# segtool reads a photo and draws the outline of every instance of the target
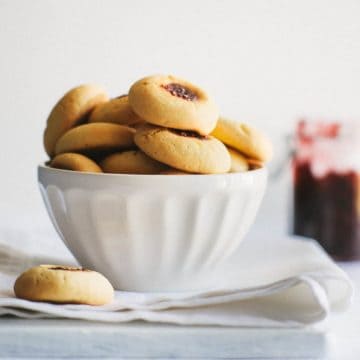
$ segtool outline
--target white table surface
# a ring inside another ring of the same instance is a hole
[[[16,319],[3,319],[0,326],[0,356],[20,358],[24,357],[33,358],[55,357],[60,358],[88,358],[157,359],[167,359],[174,358],[189,359],[297,359],[322,358],[326,352],[327,342],[326,336],[320,331],[312,330],[283,330],[268,329],[264,330],[252,329],[208,327],[195,327],[138,323],[116,325],[118,324],[88,323],[80,321],[58,320],[34,320],[28,321]]]

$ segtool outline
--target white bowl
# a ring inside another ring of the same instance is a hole
[[[116,289],[132,291],[180,291],[202,289],[212,285],[212,274],[216,267],[224,262],[237,248],[254,220],[266,187],[267,171],[263,168],[242,173],[233,173],[218,175],[146,175],[94,174],[55,169],[39,165],[38,176],[42,195],[51,219],[57,231],[66,245],[82,266],[96,270],[104,274]]]

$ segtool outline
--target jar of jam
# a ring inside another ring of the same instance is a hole
[[[295,139],[295,150],[292,162],[293,172],[293,220],[293,230],[294,234],[300,235],[316,239],[335,260],[360,260],[360,133],[356,124],[348,124],[301,121],[298,124]]]

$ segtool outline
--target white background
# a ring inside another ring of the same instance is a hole
[[[140,1],[90,0],[86,1],[54,0],[0,0],[0,157],[1,167],[0,186],[1,206],[16,213],[21,210],[29,216],[43,209],[36,182],[36,165],[46,159],[42,145],[42,135],[48,113],[61,95],[70,88],[81,83],[96,82],[104,85],[113,97],[126,92],[132,82],[142,76],[154,73],[171,73],[187,78],[208,90],[217,101],[223,114],[255,125],[267,132],[274,142],[278,159],[282,154],[283,136],[293,129],[296,119],[303,115],[318,116],[333,119],[360,119],[360,0],[337,1],[313,0],[289,1],[234,1],[197,1],[193,0],[171,1],[162,0]],[[276,203],[278,214],[285,211],[286,198],[289,192],[287,183],[270,186],[260,217],[267,217]]]

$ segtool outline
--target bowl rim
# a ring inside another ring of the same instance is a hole
[[[208,177],[214,178],[225,177],[229,178],[234,177],[244,177],[253,176],[259,174],[267,173],[267,169],[266,164],[259,168],[250,170],[243,172],[233,172],[217,174],[192,174],[190,173],[185,176],[182,174],[133,174],[111,173],[106,173],[86,172],[54,168],[42,163],[38,165],[38,171],[45,171],[54,174],[68,174],[72,176],[77,176],[112,178],[129,178],[133,177],[138,178],[162,178],[160,179],[168,178],[172,179],[177,178],[185,179],[194,178],[210,178]]]

